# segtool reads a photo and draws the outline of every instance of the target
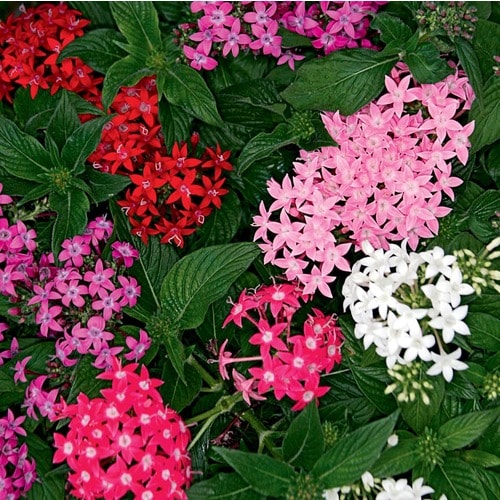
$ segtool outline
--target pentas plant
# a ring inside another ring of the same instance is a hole
[[[271,2],[263,1],[225,2],[191,2],[191,11],[198,15],[196,23],[184,23],[179,26],[177,42],[190,66],[198,70],[214,70],[218,65],[218,57],[238,56],[239,52],[248,50],[277,58],[277,65],[286,64],[293,70],[296,62],[305,59],[297,47],[288,47],[283,39],[281,28],[308,38],[312,47],[325,54],[344,48],[362,47],[367,48],[375,48],[368,36],[371,14],[375,13],[384,2]]]
[[[191,480],[191,461],[187,449],[190,439],[190,432],[177,412],[165,405],[157,388],[164,382],[155,378],[150,378],[148,370],[142,365],[138,373],[138,364],[123,365],[114,357],[111,370],[100,374],[98,378],[111,381],[111,387],[101,390],[102,397],[90,399],[84,393],[80,393],[75,404],[62,404],[56,419],[69,419],[67,434],[54,433],[56,451],[53,459],[55,463],[66,462],[71,470],[68,480],[71,487],[70,494],[77,498],[95,498],[118,499],[132,493],[136,499],[151,500],[156,498],[175,499],[187,498],[184,490],[189,487]]]
[[[323,113],[323,121],[327,130],[338,145],[310,152],[302,150],[291,176],[286,174],[281,184],[272,178],[268,183],[268,192],[274,200],[268,208],[261,202],[259,215],[253,218],[257,230],[254,237],[265,254],[265,261],[284,269],[287,279],[298,279],[305,287],[305,293],[313,293],[317,290],[331,298],[330,285],[336,278],[330,274],[335,270],[349,271],[350,264],[345,256],[353,246],[357,250],[365,240],[375,248],[388,248],[389,242],[407,239],[410,248],[415,249],[422,238],[430,238],[439,232],[438,219],[450,213],[451,209],[442,205],[444,195],[454,200],[453,188],[461,184],[462,180],[452,175],[452,159],[465,165],[468,159],[469,137],[474,129],[474,122],[463,125],[456,119],[471,106],[473,91],[466,77],[459,71],[436,84],[417,84],[404,65],[397,65],[385,79],[385,93],[353,115],[345,117],[337,113]]]
[[[131,232],[146,244],[150,236],[159,234],[161,243],[170,243],[180,247],[184,246],[184,237],[195,232],[196,228],[202,225],[214,208],[221,208],[222,197],[229,192],[224,187],[226,174],[233,169],[229,160],[231,152],[222,150],[218,144],[215,148],[206,147],[201,155],[197,155],[198,134],[193,134],[189,143],[174,143],[170,155],[165,146],[158,117],[158,95],[154,78],[145,78],[134,87],[123,87],[110,108],[117,114],[104,128],[100,144],[88,159],[98,171],[129,176],[134,187],[125,191],[125,198],[117,202],[127,216],[132,228]]]
[[[12,14],[4,21],[0,21],[0,100],[12,101],[13,93],[18,87],[29,88],[31,97],[35,97],[40,89],[49,89],[52,95],[62,88],[79,94],[90,102],[96,101],[99,94],[98,86],[104,79],[96,75],[91,68],[78,58],[68,58],[58,65],[57,60],[62,49],[78,37],[84,34],[84,29],[91,22],[82,18],[80,12],[61,2],[57,4],[44,3],[36,6],[27,8],[21,6],[17,14]]]
[[[319,398],[328,392],[329,386],[321,386],[321,376],[330,373],[342,359],[341,349],[343,336],[334,316],[325,316],[319,309],[313,309],[301,326],[294,323],[294,316],[309,298],[296,283],[281,283],[270,285],[264,285],[253,291],[243,290],[223,324],[224,327],[231,322],[241,328],[244,319],[253,325],[255,331],[248,341],[251,346],[258,346],[259,355],[236,358],[227,349],[228,340],[224,341],[219,350],[219,371],[223,379],[233,379],[237,391],[241,392],[245,401],[250,405],[251,399],[262,401],[266,399],[265,394],[269,391],[273,391],[275,398],[280,400],[286,396],[295,402],[291,410],[300,410],[313,400]],[[251,368],[245,368],[248,378],[233,367],[230,378],[227,366],[236,363],[240,364],[252,362]]]
[[[468,305],[461,305],[462,296],[474,293],[473,286],[464,282],[456,257],[445,254],[442,248],[436,247],[427,251],[408,253],[404,245],[391,244],[388,250],[374,249],[366,242],[363,246],[366,255],[355,263],[343,287],[344,308],[348,309],[356,323],[354,332],[357,339],[362,339],[365,350],[373,344],[378,355],[384,357],[388,367],[392,369],[396,365],[407,365],[417,360],[432,363],[426,373],[432,376],[442,375],[448,383],[452,380],[454,371],[467,369],[467,364],[460,360],[462,353],[457,336],[470,336],[469,326],[463,321],[468,313]]]
[[[0,492],[3,498],[11,500],[15,500],[26,494],[30,489],[37,478],[35,465],[35,461],[28,458],[28,447],[26,443],[20,443],[18,436],[26,436],[26,431],[22,425],[26,417],[16,417],[13,412],[9,409],[6,416],[0,419],[0,449],[2,450],[0,456]]]

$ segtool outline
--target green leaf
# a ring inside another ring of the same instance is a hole
[[[183,384],[187,384],[185,376],[184,368],[185,360],[185,352],[184,347],[180,339],[176,336],[174,332],[166,332],[162,339],[167,352],[168,358],[171,361],[172,365]]]
[[[497,166],[500,165],[500,143],[498,143],[493,146],[489,152],[487,159],[486,167],[489,174],[495,183],[498,189],[500,186],[500,168]]]
[[[476,412],[473,412],[453,418],[441,426],[438,431],[438,436],[441,446],[446,450],[454,450],[465,447],[480,437],[483,433],[500,415],[500,408]]]
[[[500,302],[498,299],[498,294],[489,293],[484,293],[477,298],[469,305],[469,309],[468,318],[470,314],[478,312],[485,313],[498,317],[500,317]]]
[[[36,184],[35,187],[26,193],[23,197],[22,203],[19,205],[23,205],[31,201],[38,200],[47,195],[51,191],[51,187],[49,183],[45,183],[41,184]],[[4,186],[4,191],[12,195],[17,194],[24,194],[11,189],[6,189],[6,186]]]
[[[95,151],[100,141],[103,127],[113,116],[103,116],[87,121],[75,130],[66,142],[61,152],[61,158],[67,168],[76,173],[81,173],[86,160],[91,153]]]
[[[215,126],[220,126],[222,119],[217,110],[216,103],[213,95],[202,77],[195,69],[179,63],[174,66],[170,66],[162,70],[160,74],[164,77],[158,80],[158,92],[163,94],[170,103],[179,106],[192,115],[202,121]]]
[[[460,453],[460,458],[466,462],[477,466],[486,468],[493,467],[500,467],[500,457],[494,454],[486,452],[481,450],[474,450],[465,450]]]
[[[164,99],[161,99],[159,103],[159,112],[158,114],[164,138],[164,142],[168,150],[173,146],[174,142],[181,142],[186,140],[190,134],[191,124],[193,119],[191,115],[185,112],[183,108],[174,105],[168,102]]]
[[[114,63],[126,56],[126,52],[121,49],[115,42],[124,42],[125,38],[114,29],[106,29],[104,28],[91,31],[84,34],[83,36],[76,38],[62,50],[58,60],[62,60],[71,57],[78,57],[94,70],[99,72],[105,74]]]
[[[214,476],[207,480],[195,483],[187,492],[189,500],[260,500],[261,496],[237,473],[222,473]]]
[[[73,379],[67,399],[67,403],[75,403],[77,398],[80,393],[85,393],[90,398],[100,397],[100,390],[109,385],[107,381],[102,379],[98,379],[97,376],[101,371],[93,366],[92,365],[93,359],[89,356],[82,356],[73,369]]]
[[[143,61],[129,55],[124,58],[113,63],[109,68],[104,79],[102,93],[102,103],[105,109],[109,108],[121,87],[128,86],[132,86],[138,83],[144,77],[153,74],[151,69],[146,67]]]
[[[478,57],[472,45],[462,37],[456,37],[454,41],[456,49],[460,62],[466,73],[470,83],[474,91],[475,97],[479,102],[479,106],[482,107],[483,91],[483,80]]]
[[[112,13],[118,27],[131,46],[137,49],[145,55],[149,54],[161,48],[161,36],[158,16],[152,1],[141,1],[115,2],[110,3]]]
[[[215,209],[198,231],[198,235],[204,246],[208,246],[216,244],[229,243],[238,230],[241,218],[241,205],[238,197],[234,192],[230,191],[222,198],[222,204],[220,209]]]
[[[472,40],[472,45],[477,55],[479,64],[480,65],[483,81],[487,81],[494,73],[493,69],[494,61],[493,57],[500,53],[500,25],[494,22],[479,19],[475,26],[474,36]]]
[[[284,438],[283,445],[283,458],[291,465],[309,470],[311,469],[322,454],[324,449],[324,439],[323,432],[317,406],[313,401],[302,411],[298,415],[291,424]]]
[[[161,394],[170,407],[179,412],[191,404],[198,395],[202,387],[202,380],[200,374],[188,362],[182,365],[183,376],[184,380],[178,375],[176,368],[172,365],[171,358],[163,362],[162,380],[169,381],[158,388]]]
[[[410,28],[397,17],[384,12],[381,12],[376,15],[372,21],[370,27],[381,32],[381,40],[386,44],[393,43],[395,42],[402,45],[411,38],[412,32]]]
[[[291,480],[295,475],[294,469],[289,465],[265,455],[250,453],[219,447],[213,447],[214,451],[220,455],[228,464],[236,470],[244,480],[258,492],[264,495],[283,497],[289,487]]]
[[[113,28],[115,25],[113,17],[111,13],[109,2],[90,2],[86,0],[78,1],[70,0],[70,5],[81,12],[84,18],[93,20],[91,25],[92,29],[100,27]]]
[[[351,115],[380,94],[384,87],[385,76],[399,59],[397,55],[356,48],[336,51],[323,58],[311,60],[303,64],[298,71],[296,79],[282,94],[283,98],[297,109],[329,110],[334,111],[338,110],[344,115]]]
[[[440,81],[455,71],[448,65],[446,60],[441,58],[439,50],[430,42],[426,42],[418,46],[414,51],[404,55],[404,61],[408,66],[414,78],[420,83],[435,83]]]
[[[469,116],[471,120],[475,120],[475,124],[474,131],[470,138],[471,146],[471,153],[477,152],[484,147],[497,141],[500,137],[500,79],[494,75],[485,83],[482,101],[474,101],[471,108]]]
[[[488,470],[478,467],[474,467],[474,471],[479,478],[483,487],[488,494],[488,500],[497,500],[500,489],[500,473]]]
[[[66,193],[52,192],[49,198],[49,207],[57,212],[57,217],[54,224],[52,234],[52,250],[55,256],[59,255],[61,248],[61,243],[66,239],[82,233],[87,223],[87,213],[90,207],[88,199],[84,192],[77,190],[71,190]]]
[[[46,149],[33,137],[21,131],[16,124],[0,115],[0,167],[10,175],[23,179],[30,180],[34,180],[39,173],[46,172],[52,167],[50,156]]]
[[[60,152],[64,145],[73,132],[81,125],[76,109],[71,103],[66,92],[62,93],[58,104],[48,124],[47,132],[57,145]]]
[[[67,475],[67,469],[60,467],[44,474],[43,473],[37,482],[36,480],[32,487],[27,493],[28,500],[52,500],[62,498],[64,498]]]
[[[415,432],[419,433],[423,431],[425,427],[429,425],[433,417],[439,410],[445,394],[445,384],[442,377],[429,377],[425,375],[425,367],[421,366],[420,371],[420,375],[417,382],[423,383],[424,380],[432,385],[432,389],[426,390],[427,395],[429,396],[430,402],[428,405],[424,404],[421,397],[417,397],[414,402],[401,403],[400,406],[402,416],[407,423]]]
[[[356,430],[345,437],[338,440],[331,449],[326,452],[318,461],[311,472],[321,483],[325,489],[344,486],[357,481],[365,471],[369,470],[379,457],[389,437],[393,431],[398,415],[394,413],[386,418],[373,422]]]
[[[23,387],[14,383],[11,367],[5,367],[5,365],[0,368],[0,411],[4,411],[13,406],[22,403],[24,399],[24,393],[25,391]]]
[[[249,266],[259,253],[258,248],[252,243],[235,243],[204,248],[196,251],[186,256],[176,263],[168,273],[163,282],[160,295],[162,310],[173,322],[179,321],[181,329],[195,328],[201,324],[210,304],[227,294],[229,287]]]
[[[399,475],[409,471],[421,460],[420,456],[418,452],[418,440],[416,439],[400,439],[396,446],[385,449],[370,471],[375,477],[391,477]]]
[[[490,314],[479,312],[470,312],[466,318],[466,323],[468,324],[471,334],[469,339],[469,343],[474,346],[494,352],[497,352],[500,348],[500,319]]]
[[[87,166],[84,177],[91,190],[90,194],[92,199],[96,204],[108,200],[123,190],[130,184],[130,180],[128,176],[114,175],[102,172],[89,167]]]
[[[448,500],[488,500],[480,480],[473,469],[468,464],[457,458],[448,457],[442,465],[438,465],[433,471],[430,477],[429,485],[435,489],[434,498],[440,498],[441,494],[445,494]]]
[[[386,388],[391,382],[390,378],[385,367],[378,367],[372,366],[365,367],[352,363],[351,369],[357,384],[360,389],[370,402],[380,411],[385,414],[390,413],[398,408],[395,399],[392,395],[386,395],[384,392]]]
[[[298,135],[292,134],[287,124],[281,123],[270,133],[263,132],[259,133],[248,142],[241,152],[235,168],[236,173],[241,175],[256,162],[268,157],[272,153],[287,145],[295,143],[298,139]]]

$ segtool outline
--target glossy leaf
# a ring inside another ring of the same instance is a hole
[[[287,463],[297,467],[301,467],[307,470],[311,469],[323,452],[324,448],[324,439],[323,432],[317,406],[313,401],[303,410],[299,414],[292,422],[284,438],[283,445],[283,456]]]
[[[162,379],[169,382],[162,385],[159,389],[166,403],[175,410],[179,412],[191,404],[198,395],[202,387],[202,380],[200,375],[189,363],[184,363],[182,367],[184,381],[178,374],[170,359],[168,359],[163,363]]]
[[[261,496],[237,473],[221,473],[207,480],[195,483],[187,492],[189,500],[204,500],[208,499],[215,500],[260,500]]]
[[[48,124],[47,132],[57,145],[60,152],[67,141],[72,134],[81,124],[76,110],[69,100],[68,94],[64,92],[61,95],[60,99]]]
[[[384,87],[384,80],[398,59],[397,55],[357,48],[335,51],[323,58],[311,60],[303,64],[298,71],[296,79],[282,94],[285,100],[298,109],[328,110],[333,111],[339,110],[343,115],[351,115],[380,94]]]
[[[163,313],[174,322],[178,321],[181,329],[195,328],[202,323],[209,305],[227,294],[228,289],[238,276],[244,272],[259,253],[258,247],[251,243],[235,243],[204,248],[187,255],[175,264],[165,277],[161,288],[160,299]]]
[[[197,71],[192,68],[182,64],[178,64],[174,66],[170,66],[163,70],[164,78],[158,80],[158,91],[162,93],[170,103],[180,107],[195,117],[206,123],[217,126],[221,125],[222,119],[217,110],[216,102],[214,97],[201,75]]]
[[[397,412],[388,417],[371,423],[358,429],[337,441],[332,448],[323,455],[314,466],[312,473],[326,489],[338,487],[352,483],[360,479],[361,475],[368,470],[378,459],[392,432],[397,419]]]
[[[263,495],[283,497],[286,492],[295,473],[294,469],[289,465],[265,455],[250,453],[215,446],[214,450],[255,490]]]
[[[125,38],[114,29],[107,29],[103,28],[87,32],[83,36],[76,38],[62,50],[58,60],[62,60],[71,57],[78,57],[94,70],[99,72],[105,74],[112,64],[123,58],[128,54],[114,42],[125,42]]]
[[[376,15],[371,23],[371,28],[372,28],[381,32],[381,40],[386,44],[397,42],[402,45],[412,37],[412,30],[399,18],[385,12],[381,12]]]
[[[115,2],[110,4],[112,13],[118,27],[131,46],[146,54],[148,54],[161,48],[161,35],[159,25],[158,15],[152,1],[141,1]]]
[[[91,190],[90,195],[92,199],[96,204],[108,200],[125,189],[130,184],[130,180],[128,176],[114,175],[102,172],[89,167],[87,167],[84,176],[86,182]]]
[[[500,319],[490,314],[479,312],[470,312],[466,318],[466,322],[468,325],[471,332],[471,335],[469,339],[470,344],[496,353],[500,348]]]
[[[46,172],[51,168],[52,164],[49,153],[35,138],[21,131],[15,123],[0,115],[0,169],[15,177],[28,180],[33,180],[39,173]]]
[[[495,409],[469,413],[453,418],[441,426],[438,431],[438,438],[442,447],[446,450],[453,450],[465,447],[480,437],[483,433],[500,415],[500,408]]]
[[[190,129],[193,118],[190,114],[186,113],[183,108],[174,105],[162,98],[159,103],[159,119],[162,129],[165,144],[168,150],[173,146],[174,142],[180,142],[184,141],[189,137]]]
[[[371,473],[376,477],[393,477],[404,473],[410,470],[422,459],[418,451],[418,443],[416,438],[414,439],[408,439],[400,440],[396,446],[390,447],[383,451],[380,457],[370,470]]]
[[[483,80],[478,57],[472,45],[462,37],[455,37],[455,46],[460,62],[466,73],[472,87],[480,108],[482,107],[483,91]]]

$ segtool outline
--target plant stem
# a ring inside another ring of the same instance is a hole
[[[187,363],[195,369],[199,374],[204,381],[209,385],[211,390],[216,391],[221,389],[221,383],[216,380],[194,357],[195,356],[191,355],[187,359]]]
[[[274,458],[280,459],[281,456],[276,447],[274,443],[270,437],[274,432],[266,429],[260,421],[254,414],[250,409],[240,414],[241,419],[246,421],[255,431],[258,435],[259,441],[259,446],[258,453],[262,453],[263,447],[266,446],[266,447]]]

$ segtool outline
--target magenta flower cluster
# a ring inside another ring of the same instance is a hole
[[[324,395],[330,388],[326,386],[320,386],[320,376],[329,373],[342,359],[340,348],[343,342],[343,335],[333,316],[325,316],[319,309],[314,309],[303,323],[301,332],[293,332],[292,327],[294,315],[308,298],[296,283],[283,283],[259,287],[254,293],[244,290],[237,301],[233,306],[223,325],[224,327],[231,322],[241,328],[243,319],[249,321],[255,329],[249,340],[249,344],[258,347],[259,355],[236,358],[226,349],[228,340],[224,341],[219,350],[219,371],[223,379],[230,379],[227,369],[228,364],[253,362],[254,366],[248,369],[249,379],[236,370],[232,369],[232,376],[237,390],[242,393],[244,400],[250,405],[252,400],[266,400],[264,394],[272,390],[279,401],[286,396],[295,402],[291,410],[301,410],[311,401]]]
[[[452,160],[456,159],[464,165],[468,159],[469,138],[474,128],[474,122],[462,125],[457,119],[463,111],[470,108],[474,95],[467,78],[459,71],[436,84],[417,84],[402,63],[386,77],[384,95],[351,116],[345,117],[338,112],[325,112],[322,118],[327,130],[338,145],[311,152],[302,151],[291,176],[286,175],[281,183],[273,179],[268,182],[268,192],[274,200],[268,208],[261,202],[260,213],[252,220],[257,229],[254,237],[265,254],[265,261],[284,269],[287,280],[298,279],[304,286],[304,293],[311,294],[318,290],[327,297],[332,297],[329,285],[336,279],[331,274],[333,270],[350,271],[350,264],[345,255],[354,246],[358,250],[363,241],[369,241],[374,248],[389,248],[389,242],[407,239],[411,249],[415,249],[422,238],[430,238],[438,233],[439,219],[452,210],[442,205],[443,194],[454,199],[453,188],[461,184],[463,180],[452,176]]]
[[[36,409],[45,417],[53,419],[60,389],[45,390],[44,385],[48,379],[52,380],[60,371],[75,365],[82,354],[94,356],[93,364],[97,369],[110,369],[112,357],[124,351],[126,343],[128,352],[124,353],[124,359],[136,361],[143,357],[152,342],[145,330],[140,330],[137,335],[131,335],[121,330],[123,307],[134,307],[141,292],[141,287],[135,278],[126,275],[126,269],[132,265],[138,256],[138,251],[128,243],[116,241],[111,244],[112,263],[105,260],[102,255],[103,248],[112,233],[113,223],[105,217],[98,217],[89,223],[83,235],[78,235],[64,241],[56,265],[53,253],[37,255],[36,232],[26,227],[21,220],[11,224],[7,217],[0,217],[0,293],[8,297],[13,306],[9,311],[21,323],[35,327],[36,335],[55,341],[55,352],[47,367],[48,375],[39,373],[29,382],[24,403],[28,416],[37,419]],[[15,362],[14,371],[14,382],[28,383],[30,355]],[[0,352],[0,366],[5,360],[20,356],[18,338],[11,336],[9,347]],[[3,322],[0,326],[0,341],[4,341],[4,335],[9,326]],[[0,195],[0,204],[6,204],[12,201],[10,197]],[[124,341],[115,342],[116,333],[124,337]]]
[[[387,2],[306,2],[302,1],[292,2],[256,1],[230,2],[191,2],[191,11],[200,15],[197,24],[184,24],[180,26],[179,39],[184,54],[192,67],[198,70],[213,70],[218,64],[216,57],[220,53],[225,58],[231,53],[235,58],[241,50],[250,50],[277,58],[277,65],[288,64],[293,70],[295,61],[305,59],[295,49],[285,47],[279,31],[280,27],[311,39],[312,46],[326,54],[338,49],[357,47],[375,48],[367,37],[370,20],[369,14],[377,11],[379,6]]]
[[[15,417],[14,413],[9,409],[6,416],[0,419],[0,498],[4,499],[15,500],[21,497],[30,489],[37,477],[36,474],[35,461],[27,459],[28,453],[28,447],[26,443],[19,443],[18,436],[26,436],[26,432],[22,425],[26,417]]]

